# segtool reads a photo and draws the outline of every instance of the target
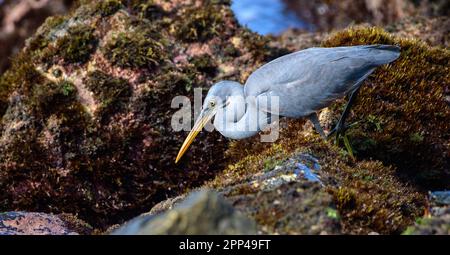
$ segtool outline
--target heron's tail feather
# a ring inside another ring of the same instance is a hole
[[[399,46],[391,45],[369,45],[368,48],[373,51],[374,55],[373,54],[375,65],[380,65],[387,64],[394,61],[395,60],[400,56],[400,52],[401,48]]]

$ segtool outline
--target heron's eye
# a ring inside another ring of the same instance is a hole
[[[209,106],[210,108],[214,108],[216,104],[215,101],[214,102],[213,100],[209,102]]]

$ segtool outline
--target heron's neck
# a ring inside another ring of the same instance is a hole
[[[234,139],[242,139],[254,136],[255,135],[269,125],[268,120],[268,114],[258,110],[254,99],[245,98],[243,90],[240,95],[232,97],[228,106],[222,111],[217,112],[214,121],[214,126],[223,136]]]

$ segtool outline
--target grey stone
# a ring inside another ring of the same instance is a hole
[[[231,204],[226,201],[215,192],[208,190],[201,190],[191,194],[182,202],[178,204],[173,208],[159,214],[154,215],[148,214],[139,216],[113,232],[112,235],[146,235],[169,234],[187,234],[191,235],[202,234],[256,234],[256,227],[254,222],[234,210]]]

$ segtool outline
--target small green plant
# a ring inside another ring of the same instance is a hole
[[[330,218],[335,219],[339,219],[339,215],[336,209],[330,208],[331,207],[327,208],[327,216]]]
[[[72,93],[76,91],[76,89],[73,84],[72,84],[68,82],[63,82],[62,85],[62,93],[64,96],[68,96],[72,94]]]

